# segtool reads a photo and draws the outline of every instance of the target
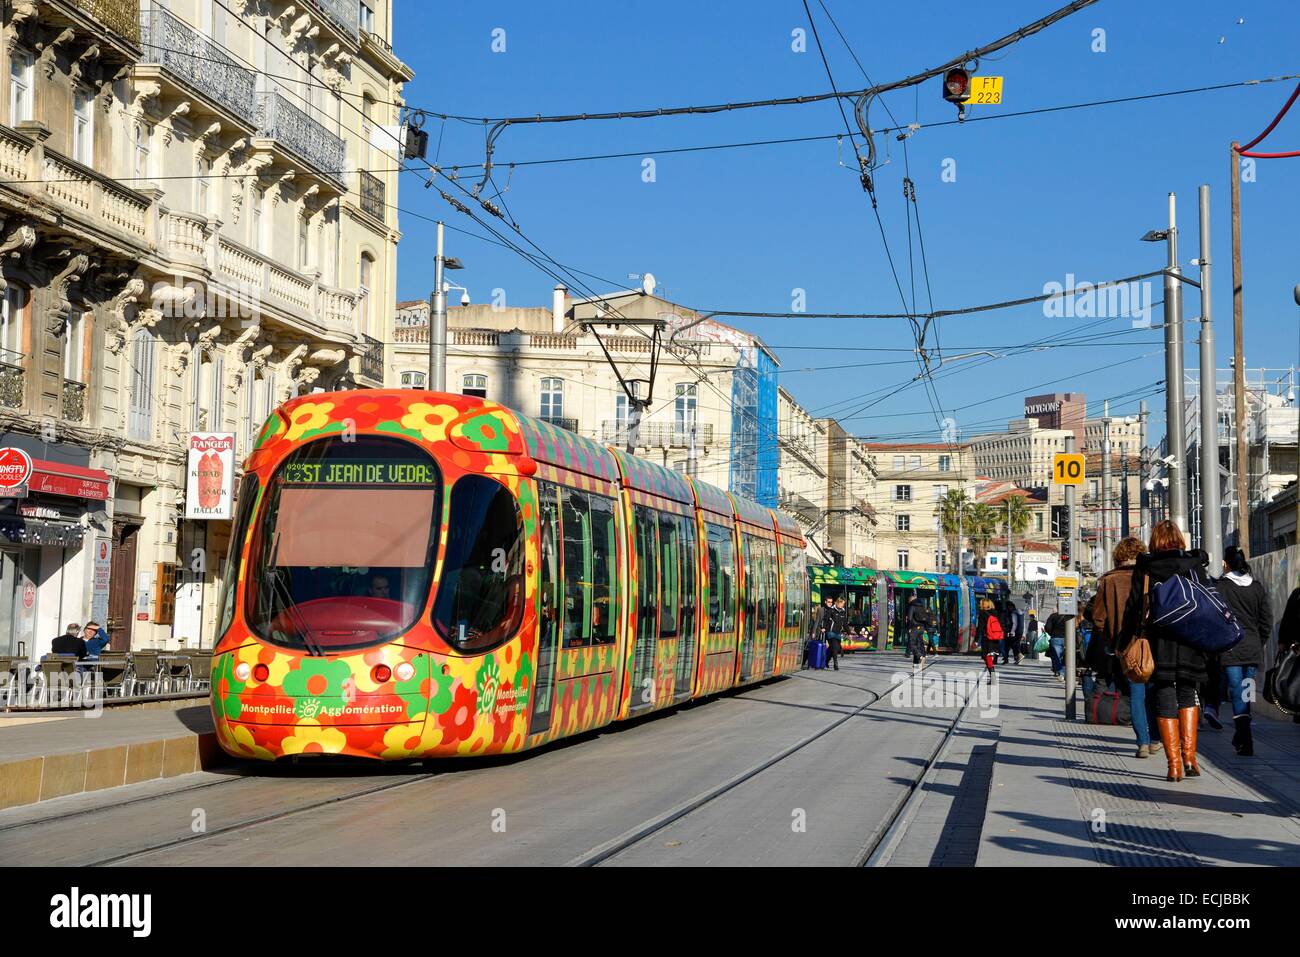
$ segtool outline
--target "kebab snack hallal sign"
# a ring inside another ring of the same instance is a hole
[[[27,494],[27,487],[33,472],[33,461],[26,451],[18,448],[0,448],[0,497],[13,498],[25,498]]]
[[[193,520],[229,520],[232,516],[235,440],[234,433],[191,433],[189,440],[185,518]]]

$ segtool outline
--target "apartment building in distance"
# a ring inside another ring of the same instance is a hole
[[[228,497],[238,486],[238,467],[273,406],[304,391],[383,385],[383,336],[394,306],[397,240],[395,138],[401,90],[412,74],[392,51],[392,0],[111,0],[19,0],[3,8],[5,94],[0,102],[0,288],[0,447],[20,447],[35,460],[36,476],[27,498],[0,501],[0,654],[40,655],[67,622],[94,618],[108,626],[116,649],[211,644],[231,522],[215,517],[187,517],[187,457],[194,434],[209,435],[234,461],[223,477]]]
[[[876,471],[879,491],[875,504],[877,514],[876,555],[881,567],[928,572],[952,570],[952,560],[939,524],[939,502],[951,490],[964,491],[972,500],[977,489],[975,457],[969,445],[954,443],[884,443],[864,442],[863,446]]]

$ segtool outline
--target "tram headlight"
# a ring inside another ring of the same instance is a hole
[[[235,676],[239,681],[247,681],[251,673],[251,666],[246,662],[241,662],[235,666],[234,672]]]
[[[415,668],[413,664],[408,661],[403,661],[396,666],[395,673],[399,681],[409,681],[415,676]]]

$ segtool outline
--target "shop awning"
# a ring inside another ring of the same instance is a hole
[[[105,501],[109,498],[110,478],[106,472],[70,464],[59,463],[33,458],[33,472],[28,484],[29,491],[100,501]]]

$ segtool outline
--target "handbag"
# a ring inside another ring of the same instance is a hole
[[[1288,715],[1300,715],[1300,653],[1295,645],[1281,653],[1277,664],[1266,673],[1263,691],[1264,699]]]
[[[1192,575],[1176,574],[1155,586],[1151,594],[1151,623],[1162,628],[1178,642],[1206,654],[1217,654],[1229,650],[1242,640],[1243,634],[1241,627],[1213,585],[1207,586],[1194,572]]]
[[[1125,677],[1134,682],[1147,683],[1156,669],[1149,642],[1144,633],[1139,633],[1125,648],[1119,657]],[[1148,581],[1144,576],[1142,623],[1146,621],[1148,598]]]

